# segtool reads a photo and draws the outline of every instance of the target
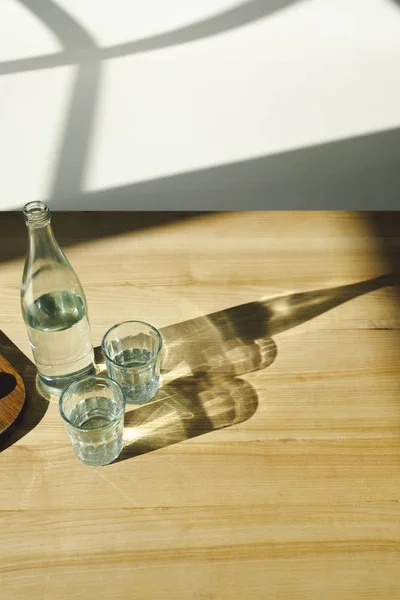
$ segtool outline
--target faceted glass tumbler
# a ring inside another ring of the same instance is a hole
[[[59,411],[66,424],[73,450],[77,458],[84,463],[90,465],[104,465],[113,462],[121,453],[123,446],[123,431],[125,404],[125,395],[119,384],[107,377],[100,377],[92,376],[74,382],[63,391],[59,400]]]
[[[107,331],[102,340],[102,349],[109,377],[119,383],[124,390],[127,402],[138,404],[145,403],[155,396],[159,387],[162,338],[158,330],[151,325],[141,321],[127,321],[116,325]]]

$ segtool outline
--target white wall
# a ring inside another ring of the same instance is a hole
[[[148,0],[139,3],[133,0],[0,0],[0,210],[17,209],[31,199],[46,199],[54,209],[188,209],[332,207],[341,208],[400,208],[400,3],[393,0],[234,0]]]

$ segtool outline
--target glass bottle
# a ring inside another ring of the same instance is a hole
[[[86,298],[80,282],[71,265],[55,239],[50,222],[50,210],[44,202],[34,201],[25,205],[23,212],[29,235],[27,255],[24,268],[21,290],[21,308],[38,373],[40,383],[46,391],[58,394],[72,381],[95,372],[94,354],[87,312]]]

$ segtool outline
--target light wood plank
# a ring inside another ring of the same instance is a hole
[[[26,362],[23,373],[28,390],[43,413],[37,425],[0,454],[0,580],[3,597],[38,600],[68,599],[235,600],[239,598],[293,600],[395,600],[399,599],[400,503],[400,318],[398,290],[386,280],[373,279],[390,272],[399,244],[400,214],[394,214],[387,238],[376,238],[372,216],[364,213],[241,213],[186,215],[117,215],[54,213],[54,229],[84,285],[88,299],[94,344],[98,345],[105,330],[117,321],[131,318],[146,319],[162,330],[168,347],[162,391],[152,404],[128,411],[125,420],[125,451],[120,460],[106,467],[86,467],[75,459],[55,402],[45,403],[34,394],[34,371]],[[28,357],[30,350],[19,306],[19,292],[26,232],[20,215],[2,214],[4,235],[0,243],[1,328]],[[214,368],[211,380],[195,373],[205,362]]]

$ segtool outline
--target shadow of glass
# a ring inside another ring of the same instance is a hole
[[[119,461],[209,432],[247,421],[257,410],[257,394],[248,382],[241,380],[238,376],[267,368],[277,357],[277,346],[271,337],[307,321],[353,298],[397,282],[398,278],[392,273],[369,280],[344,286],[282,296],[248,303],[161,329],[165,347],[162,366],[163,384],[155,399],[148,404],[135,407],[125,415],[125,447]],[[12,430],[0,437],[0,451],[4,450],[22,438],[41,422],[50,404],[36,390],[36,367],[0,330],[0,351],[22,376],[26,391],[25,405]],[[103,362],[100,348],[96,348],[96,362]]]
[[[173,364],[168,340],[175,326],[160,330],[163,336],[164,348],[161,386],[154,400],[144,405],[134,406],[125,414],[124,429],[124,449],[117,462],[155,450],[219,429],[246,421],[255,413],[258,403],[256,391],[249,383],[238,378],[237,375],[267,367],[275,360],[277,353],[276,343],[271,339],[259,340],[253,343],[244,343],[238,338],[217,339],[218,333],[208,340],[206,346],[200,340],[182,338],[181,353],[192,344],[198,345],[184,356],[186,361],[182,361],[176,353],[176,343],[173,352],[177,360]],[[188,322],[199,328],[207,327],[208,316],[203,316]],[[104,359],[98,346],[95,350],[96,363],[101,363]],[[169,355],[169,362],[163,361]]]
[[[173,325],[161,329],[164,345],[162,364],[163,384],[155,399],[146,405],[135,407],[125,415],[125,448],[118,461],[129,458],[189,439],[196,436],[246,421],[256,412],[258,400],[256,392],[248,382],[239,379],[240,375],[264,369],[273,363],[277,355],[277,347],[272,336],[297,326],[345,302],[363,294],[394,284],[395,278],[391,273],[366,281],[338,287],[288,295],[252,302]],[[97,357],[102,355],[97,348]]]
[[[257,394],[252,386],[239,378],[203,375],[180,378],[162,388],[154,401],[129,412],[125,415],[124,434],[125,447],[117,462],[187,440],[194,437],[246,421],[255,413],[258,405]]]
[[[0,453],[17,442],[38,425],[43,418],[49,406],[49,402],[40,396],[36,388],[36,367],[13,343],[1,330],[0,332],[0,352],[20,374],[25,384],[25,402],[20,414],[12,427],[11,427],[0,436]]]

